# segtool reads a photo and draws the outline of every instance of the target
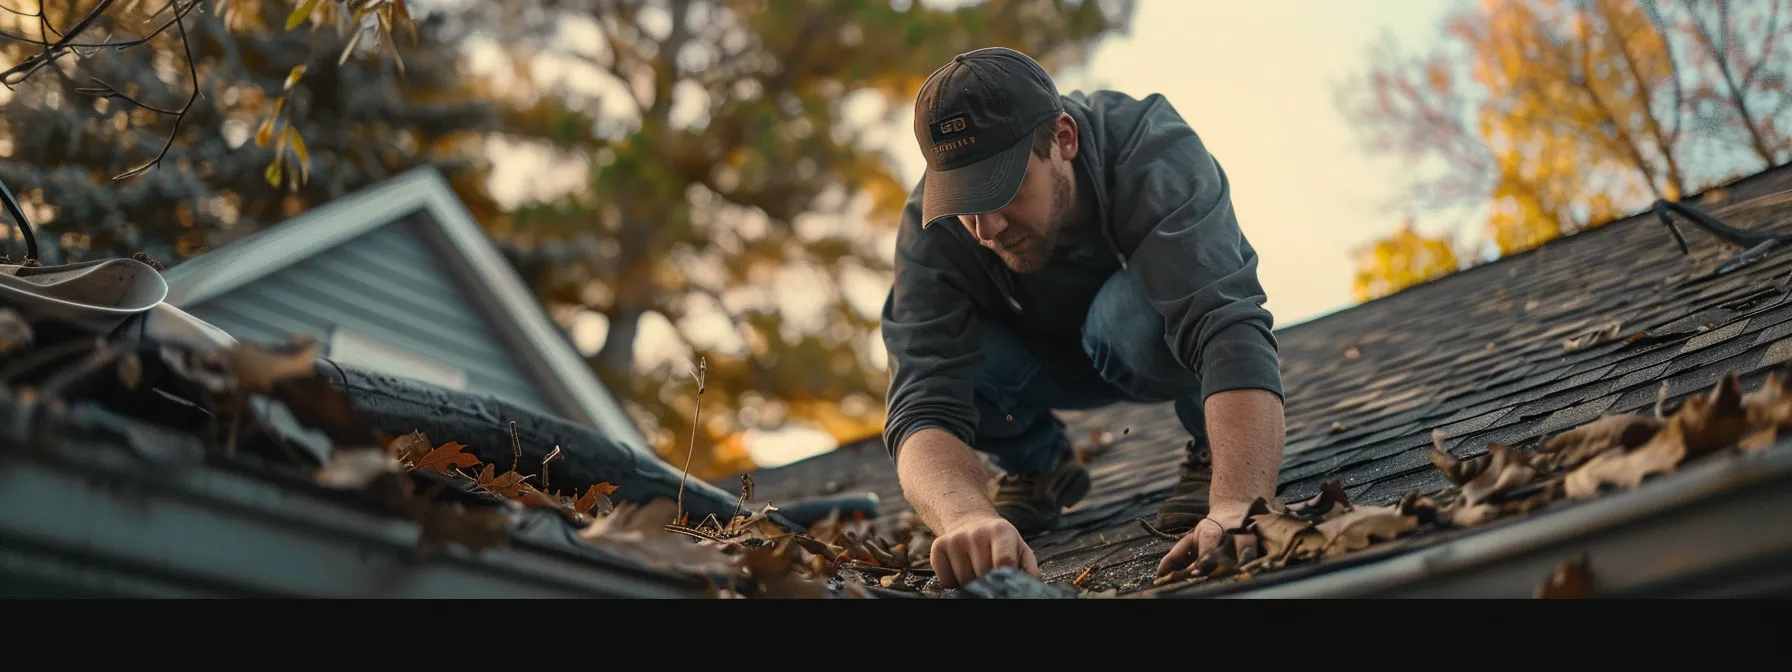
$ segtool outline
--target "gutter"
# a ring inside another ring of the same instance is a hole
[[[1785,518],[1792,510],[1792,439],[1782,438],[1773,448],[1759,453],[1734,455],[1687,466],[1644,483],[1641,487],[1582,502],[1570,502],[1484,527],[1446,533],[1433,540],[1416,538],[1370,547],[1354,561],[1348,556],[1312,566],[1291,568],[1240,582],[1197,586],[1160,594],[1165,597],[1307,598],[1531,598],[1561,563],[1584,560],[1591,580],[1590,597],[1792,597],[1792,527]]]
[[[706,596],[706,583],[536,541],[513,531],[509,545],[475,552],[453,545],[427,559],[415,553],[421,529],[416,523],[381,513],[316,488],[296,487],[211,466],[153,462],[114,442],[65,438],[48,451],[17,435],[2,437],[11,446],[0,452],[0,596],[71,597],[548,598],[685,598]]]

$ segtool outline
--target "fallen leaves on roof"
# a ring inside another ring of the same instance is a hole
[[[1158,579],[1154,585],[1199,581],[1230,576],[1241,579],[1292,566],[1318,562],[1420,534],[1472,527],[1531,511],[1564,500],[1583,500],[1636,487],[1702,458],[1766,450],[1792,424],[1792,366],[1771,371],[1760,389],[1744,395],[1738,375],[1729,373],[1707,392],[1688,397],[1671,415],[1608,414],[1554,436],[1529,449],[1498,443],[1488,443],[1486,452],[1465,459],[1445,449],[1445,434],[1435,431],[1426,457],[1450,484],[1438,493],[1408,492],[1392,506],[1364,506],[1350,503],[1340,481],[1326,482],[1315,496],[1292,505],[1259,497],[1241,527],[1224,531],[1229,538],[1248,534],[1258,540],[1257,557],[1235,557],[1233,545],[1221,544],[1210,557]],[[1586,594],[1585,566],[1564,566],[1539,591],[1540,596],[1573,596]]]

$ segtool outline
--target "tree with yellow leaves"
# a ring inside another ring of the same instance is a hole
[[[1400,227],[1390,236],[1358,249],[1357,271],[1353,286],[1353,296],[1359,303],[1390,294],[1406,287],[1456,271],[1458,267],[1457,256],[1448,238],[1429,237],[1417,232],[1410,217],[1403,221]]]
[[[1421,170],[1408,207],[1421,210],[1482,206],[1487,214],[1485,236],[1505,256],[1640,210],[1656,199],[1675,200],[1737,171],[1773,165],[1792,145],[1778,130],[1792,104],[1785,92],[1786,60],[1776,38],[1788,30],[1784,0],[1753,2],[1744,10],[1725,3],[1630,0],[1482,0],[1449,16],[1443,46],[1421,58],[1401,57],[1390,43],[1374,54],[1370,70],[1344,87],[1346,113],[1363,132],[1372,151],[1398,154]],[[1427,278],[1418,268],[1400,272],[1376,270],[1383,278]],[[1738,165],[1733,157],[1749,153],[1760,161]]]

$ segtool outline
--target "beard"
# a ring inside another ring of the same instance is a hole
[[[1033,273],[1043,268],[1058,245],[1073,213],[1072,209],[1070,176],[1056,172],[1053,177],[1052,205],[1048,220],[1040,233],[1016,226],[997,239],[994,251],[1012,271],[1022,274]]]

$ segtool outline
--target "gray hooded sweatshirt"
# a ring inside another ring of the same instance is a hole
[[[1258,257],[1241,231],[1231,204],[1227,177],[1193,130],[1160,94],[1138,99],[1111,90],[1061,96],[1079,131],[1079,151],[1074,161],[1079,189],[1093,191],[1091,221],[1081,222],[1074,245],[1058,251],[1042,270],[1016,275],[954,220],[922,228],[922,186],[916,185],[901,216],[894,265],[894,283],[880,317],[891,373],[884,439],[892,459],[915,431],[936,427],[975,447],[978,414],[971,398],[982,357],[980,339],[987,325],[1001,324],[1026,341],[1046,365],[1066,381],[1096,375],[1081,340],[1084,319],[1099,288],[1115,271],[1133,272],[1165,322],[1164,342],[1182,365],[1201,376],[1201,400],[1219,391],[1260,388],[1282,395],[1278,350],[1264,291],[1256,275]]]

